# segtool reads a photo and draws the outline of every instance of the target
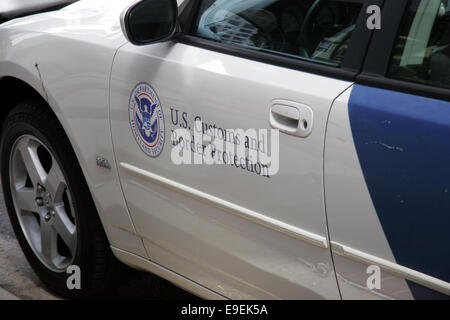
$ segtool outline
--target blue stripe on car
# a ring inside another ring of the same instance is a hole
[[[349,103],[349,115],[353,137],[361,166],[369,192],[381,224],[397,263],[445,281],[450,282],[450,106],[449,102],[402,93],[359,85],[354,85]],[[414,290],[415,286],[410,286],[411,290],[420,296],[419,290]]]

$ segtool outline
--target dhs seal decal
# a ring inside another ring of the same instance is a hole
[[[136,86],[131,95],[129,105],[129,115],[132,132],[138,144],[145,154],[151,157],[158,157],[163,150],[165,137],[165,131],[164,116],[159,99],[156,93],[150,85],[146,83],[141,83]]]

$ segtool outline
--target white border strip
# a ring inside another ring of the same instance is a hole
[[[198,190],[149,172],[126,163],[120,163],[120,166],[133,175],[185,195],[203,202],[207,204],[223,210],[234,215],[241,217],[273,230],[277,231],[289,236],[309,243],[322,248],[328,248],[328,244],[326,238],[271,218],[256,212],[229,202]]]
[[[335,242],[331,241],[331,246],[333,253],[337,254],[346,258],[369,265],[376,265],[386,272],[399,277],[416,283],[447,295],[450,295],[450,283],[444,281],[419,272],[378,257],[370,255],[360,251]]]

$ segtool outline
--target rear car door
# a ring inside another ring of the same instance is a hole
[[[248,1],[186,0],[182,16],[184,34],[174,41],[144,46],[125,45],[117,53],[111,75],[111,116],[112,134],[122,187],[137,231],[142,238],[151,260],[228,298],[340,298],[333,268],[327,232],[323,187],[323,150],[327,119],[333,101],[350,86],[362,60],[361,47],[368,43],[362,1],[322,1],[254,0]],[[225,141],[235,149],[243,147],[245,154],[239,156],[220,146]],[[209,155],[221,164],[207,165],[204,160]],[[180,145],[188,154],[188,160],[180,161]],[[194,138],[202,134],[200,143]],[[270,166],[264,159],[270,158]]]
[[[386,2],[383,12],[381,30],[376,31],[369,49],[364,68],[355,85],[338,98],[332,109],[326,139],[325,164],[325,191],[331,243],[340,288],[343,299],[368,298],[423,299],[450,299],[450,172],[449,168],[450,154],[449,144],[450,132],[450,1],[402,0]]]

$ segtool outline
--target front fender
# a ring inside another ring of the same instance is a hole
[[[109,78],[114,55],[118,47],[117,44],[94,43],[56,34],[25,31],[13,29],[0,30],[0,41],[2,49],[0,53],[0,79],[4,77],[13,77],[26,83],[45,99],[64,129],[77,157],[74,161],[79,162],[89,187],[111,245],[144,257],[146,253],[136,232],[126,206],[114,160],[109,121]],[[97,156],[107,159],[111,165],[110,170],[97,166]]]

